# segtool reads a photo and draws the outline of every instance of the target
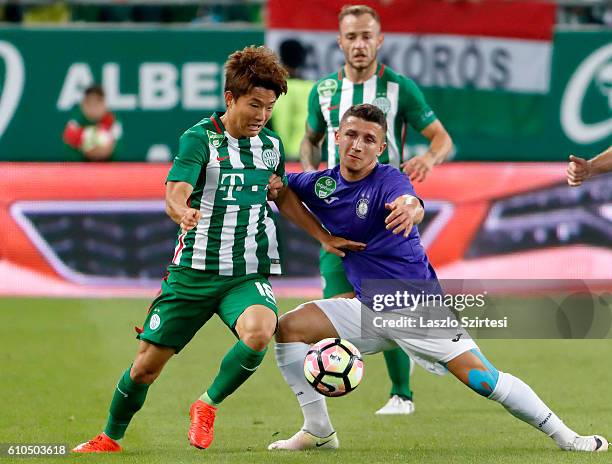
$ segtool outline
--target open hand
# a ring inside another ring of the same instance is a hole
[[[385,220],[387,230],[392,230],[392,234],[398,234],[404,232],[403,236],[407,238],[413,226],[416,219],[421,212],[422,206],[416,197],[410,196],[402,196],[390,203],[385,204],[385,208],[391,211]]]
[[[402,171],[409,177],[412,182],[421,182],[425,180],[428,175],[432,170],[434,166],[434,161],[429,157],[425,155],[421,155],[412,158],[401,165]]]
[[[351,241],[343,238],[330,235],[327,239],[322,242],[322,246],[324,250],[337,256],[342,257],[346,256],[343,249],[353,251],[362,251],[366,248],[366,244],[359,242]]]

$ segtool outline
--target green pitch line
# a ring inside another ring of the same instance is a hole
[[[417,368],[413,380],[417,413],[410,417],[379,418],[372,413],[386,401],[388,386],[382,355],[366,357],[364,381],[354,393],[328,401],[333,423],[338,432],[342,449],[334,453],[271,453],[266,450],[268,442],[292,435],[301,425],[301,414],[294,398],[275,365],[273,356],[268,355],[259,371],[239,391],[221,406],[218,416],[215,441],[209,450],[199,452],[187,443],[188,408],[209,383],[233,337],[218,320],[212,320],[180,355],[171,361],[149,393],[144,409],[137,414],[122,443],[125,451],[121,456],[79,456],[79,462],[129,463],[242,463],[301,463],[328,462],[417,463],[549,463],[604,462],[603,456],[578,455],[559,452],[553,443],[528,426],[510,417],[500,406],[477,396],[449,376],[439,378]],[[0,339],[3,347],[0,358],[0,443],[68,443],[71,447],[96,435],[103,427],[115,382],[133,357],[137,346],[133,326],[142,324],[149,301],[129,299],[0,299]],[[579,432],[612,436],[610,392],[612,372],[609,368],[610,340],[573,340],[515,341],[486,340],[479,343],[489,359],[500,369],[511,372],[528,382],[564,420]],[[283,312],[294,307],[301,300],[280,300]],[[40,458],[35,462],[64,462],[59,458]],[[25,462],[21,459],[0,458],[1,462]]]

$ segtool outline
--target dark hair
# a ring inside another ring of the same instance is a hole
[[[281,62],[285,65],[292,68],[299,68],[304,64],[306,56],[306,50],[300,41],[293,39],[287,39],[280,44],[279,51]]]
[[[105,94],[104,90],[102,86],[98,84],[92,84],[85,89],[84,93],[84,97],[90,96],[91,95],[95,95],[104,98]]]
[[[351,15],[356,16],[360,16],[364,14],[368,14],[372,16],[379,25],[381,25],[381,21],[378,12],[374,9],[366,5],[344,5],[339,13],[338,20],[340,24],[344,17]]]
[[[225,64],[225,91],[230,91],[235,99],[250,92],[255,87],[262,87],[274,91],[278,99],[281,93],[286,94],[287,90],[287,81],[288,73],[280,63],[276,55],[269,48],[262,46],[257,47],[251,46],[235,52],[231,54]]]
[[[376,123],[382,128],[385,135],[387,131],[387,123],[385,115],[381,109],[371,104],[358,104],[350,107],[343,115],[340,122],[340,128],[345,123],[348,118],[352,116],[366,121]]]

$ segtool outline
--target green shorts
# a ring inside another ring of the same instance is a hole
[[[333,254],[327,252],[321,249],[320,254],[320,270],[323,292],[323,298],[330,298],[340,294],[352,292],[355,291],[347,278],[341,258]]]
[[[253,305],[263,305],[278,314],[276,302],[268,279],[259,273],[236,277],[219,275],[213,272],[172,265],[168,267],[168,275],[163,279],[160,293],[152,302],[143,327],[137,338],[155,344],[174,348],[177,353],[189,342],[200,328],[216,313],[227,326],[235,333],[234,328],[237,320],[245,309]]]

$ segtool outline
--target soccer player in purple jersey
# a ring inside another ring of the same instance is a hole
[[[405,329],[400,339],[384,333],[377,338],[365,338],[361,328],[363,311],[362,301],[369,301],[362,284],[364,279],[415,280],[437,284],[436,275],[424,251],[416,225],[422,221],[424,210],[407,177],[391,166],[379,164],[376,159],[385,149],[386,120],[382,111],[371,104],[352,106],[344,115],[335,138],[340,154],[340,166],[323,171],[289,175],[289,186],[332,234],[368,244],[364,251],[346,253],[343,260],[349,280],[355,289],[357,298],[324,299],[306,303],[281,317],[276,335],[276,359],[283,376],[296,395],[304,416],[304,426],[292,437],[269,444],[269,449],[296,450],[339,447],[339,442],[328,415],[324,398],[309,385],[303,374],[304,358],[311,344],[325,338],[341,338],[352,341],[365,355],[399,347],[425,368],[439,374],[449,371],[458,379],[477,393],[502,405],[513,415],[548,435],[564,450],[593,452],[608,450],[608,441],[599,435],[580,436],[561,421],[527,384],[510,374],[499,371],[485,358],[474,341],[461,328],[442,338],[425,338],[419,329]]]
[[[414,81],[402,75],[380,62],[378,54],[384,41],[380,16],[376,10],[367,5],[344,5],[339,14],[338,44],[344,55],[345,64],[337,71],[321,79],[313,86],[308,99],[308,115],[305,135],[300,148],[301,159],[305,171],[317,171],[322,152],[326,154],[328,168],[332,168],[339,163],[338,151],[334,142],[334,134],[345,111],[354,104],[367,103],[377,106],[385,113],[387,124],[386,147],[377,162],[401,168],[411,181],[418,182],[425,180],[435,166],[445,161],[453,147],[451,138]],[[387,402],[376,411],[377,415],[412,414],[415,410],[413,393],[410,387],[410,372],[414,365],[403,351],[399,348],[383,352],[391,385]],[[347,278],[341,259],[323,251],[320,255],[320,269],[323,298],[343,297],[352,299],[355,290]],[[424,136],[429,142],[428,152],[405,161],[404,145],[407,127]]]

